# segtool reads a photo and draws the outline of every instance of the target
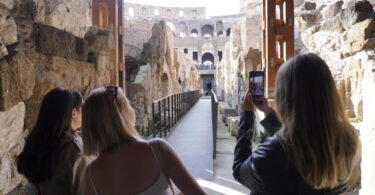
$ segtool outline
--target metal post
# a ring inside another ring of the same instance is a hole
[[[155,130],[156,127],[155,122],[156,124],[155,117],[155,110],[154,106],[155,108],[155,104],[153,101],[152,106],[152,130],[153,138],[155,138],[156,134],[155,135],[156,128]]]
[[[166,98],[164,98],[163,101],[163,106],[164,110],[163,108],[164,114],[164,129],[163,127],[164,133],[164,138],[166,136],[167,124],[166,108]]]
[[[162,125],[161,122],[162,118],[161,113],[161,106],[160,102],[162,101],[158,101],[158,105],[159,117],[159,126],[158,124],[159,129],[158,127],[159,133],[159,137],[161,137],[162,126],[160,125]]]

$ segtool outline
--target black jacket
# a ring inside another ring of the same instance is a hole
[[[274,133],[281,128],[281,124],[277,118],[275,113],[270,113],[261,123],[269,135],[269,137],[252,152],[250,141],[254,124],[254,113],[250,112],[243,112],[241,115],[237,137],[237,142],[234,153],[233,174],[234,178],[242,184],[251,190],[251,195],[337,195],[343,193],[345,190],[345,185],[339,186],[335,189],[328,189],[316,190],[312,187],[307,185],[303,180],[297,169],[290,160],[288,154],[283,147],[280,140],[282,135],[277,135]]]

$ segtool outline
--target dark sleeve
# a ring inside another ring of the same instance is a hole
[[[251,155],[251,144],[250,140],[247,135],[252,135],[252,129],[254,125],[254,122],[255,116],[253,112],[242,112],[240,116],[240,120],[237,135],[237,141],[234,152],[234,161],[232,169],[233,169],[233,175],[236,180],[238,180],[238,171],[243,162]]]
[[[283,178],[282,174],[284,173],[287,168],[287,164],[286,155],[277,137],[273,136],[268,138],[261,144],[255,149],[253,153],[249,155],[247,159],[238,165],[234,171],[235,179],[248,188],[253,191],[266,193],[273,189],[267,189],[270,187],[278,186]]]
[[[264,127],[266,131],[269,136],[273,136],[279,129],[280,131],[280,129],[282,125],[278,118],[277,119],[277,114],[275,112],[271,112],[260,122],[263,127]]]
[[[273,171],[282,171],[280,166],[286,167],[284,162],[281,162],[284,158],[280,144],[276,137],[267,138],[264,143],[260,144],[252,154],[251,145],[251,139],[248,135],[252,135],[252,130],[254,123],[255,115],[251,112],[242,112],[240,118],[239,129],[237,135],[237,142],[234,153],[233,175],[236,180],[253,191],[264,192],[266,188],[266,183],[274,179],[273,176],[278,174]],[[273,115],[268,115],[262,122],[274,128],[270,130],[276,129],[276,119],[279,125],[279,122],[275,114]],[[271,126],[275,124],[275,127]]]

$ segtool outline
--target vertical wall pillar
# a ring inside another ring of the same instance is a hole
[[[109,30],[112,34],[115,40],[113,47],[109,53],[110,75],[110,83],[118,85],[124,88],[125,84],[124,50],[123,45],[123,0],[92,0],[92,21],[93,25],[102,28]]]
[[[275,85],[276,73],[279,68],[286,60],[294,55],[294,6],[293,1],[287,0],[263,0],[262,21],[262,33],[263,37],[262,48],[262,65],[265,70],[265,94],[266,98],[273,98],[274,91]]]

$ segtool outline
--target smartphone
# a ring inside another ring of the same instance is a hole
[[[262,100],[263,96],[264,98],[264,71],[252,71],[250,72],[249,81],[250,92],[252,95],[252,97],[254,104],[259,105],[261,105],[263,101]]]

